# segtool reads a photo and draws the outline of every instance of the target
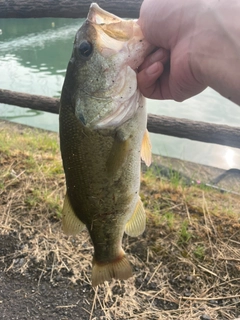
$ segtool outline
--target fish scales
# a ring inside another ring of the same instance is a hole
[[[123,47],[129,40],[129,34],[123,35],[114,24],[125,21],[92,4],[87,20],[77,33],[72,56],[69,63],[62,91],[60,114],[60,144],[67,189],[63,210],[63,229],[68,234],[77,234],[86,226],[89,232],[94,248],[92,282],[94,286],[112,278],[127,279],[132,275],[131,267],[122,248],[122,239],[124,232],[134,236],[143,232],[145,227],[145,213],[139,196],[140,178],[140,158],[143,144],[147,154],[151,153],[146,127],[147,117],[144,100],[137,88],[135,71],[117,57],[122,52],[129,56],[128,48]],[[116,28],[116,38],[121,37],[118,52],[111,48],[111,42]],[[146,42],[140,47],[141,55],[138,63],[140,64],[150,47]],[[143,37],[137,25],[138,36],[137,41],[143,42]],[[107,25],[108,32],[101,34],[102,30],[99,26]],[[99,43],[98,30],[104,40],[99,48]],[[114,22],[113,32],[109,31],[113,20]],[[137,68],[134,61],[133,69]],[[130,81],[135,77],[135,82]]]

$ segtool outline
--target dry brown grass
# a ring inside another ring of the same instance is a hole
[[[91,263],[93,250],[86,231],[76,237],[66,237],[61,230],[60,215],[65,187],[56,135],[25,129],[20,133],[6,127],[0,133],[0,236],[13,235],[18,238],[18,245],[0,258],[5,265],[5,272],[12,272],[24,274],[29,273],[34,267],[37,271],[39,284],[45,277],[54,284],[58,276],[69,278],[76,287],[84,285],[89,292],[87,300],[89,319],[168,319],[200,319],[206,314],[212,319],[233,319],[240,316],[240,200],[236,195],[222,194],[205,188],[187,187],[178,182],[172,183],[154,175],[150,170],[143,175],[141,193],[148,216],[147,228],[144,234],[136,239],[124,237],[124,247],[134,268],[134,276],[127,281],[113,281],[92,289],[90,285]],[[95,312],[102,309],[102,317],[97,317]],[[58,306],[63,308],[72,307],[70,302],[68,306]]]

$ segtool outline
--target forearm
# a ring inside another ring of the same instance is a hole
[[[190,63],[194,77],[200,82],[211,87],[227,98],[240,105],[240,0],[227,1],[203,0],[204,6],[201,13],[197,16],[194,35],[192,42],[190,53]]]

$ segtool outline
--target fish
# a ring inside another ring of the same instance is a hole
[[[146,223],[146,214],[139,195],[140,183],[141,159],[149,166],[151,162],[151,144],[147,128],[147,114],[145,101],[137,86],[137,69],[153,48],[145,39],[139,26],[135,20],[124,20],[100,8],[96,3],[91,3],[87,18],[76,34],[72,55],[68,64],[60,101],[60,111],[59,120],[60,146],[66,181],[66,193],[63,205],[62,216],[63,231],[68,235],[76,235],[87,227],[94,249],[92,264],[92,283],[93,287],[113,279],[126,280],[132,276],[132,267],[122,247],[122,240],[124,233],[135,238],[144,232]]]

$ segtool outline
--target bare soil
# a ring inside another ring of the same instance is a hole
[[[0,122],[0,311],[1,319],[40,319],[45,320],[100,319],[160,319],[198,319],[205,320],[214,319],[231,320],[240,317],[240,199],[238,195],[218,192],[203,186],[189,186],[174,175],[167,181],[157,170],[145,170],[142,179],[141,194],[147,213],[147,228],[143,235],[137,238],[124,237],[123,246],[133,267],[134,276],[126,281],[113,281],[95,288],[91,287],[91,262],[93,250],[87,231],[76,237],[68,237],[63,234],[61,228],[61,210],[65,188],[64,174],[62,170],[58,142],[58,138],[56,134],[7,123]]]

